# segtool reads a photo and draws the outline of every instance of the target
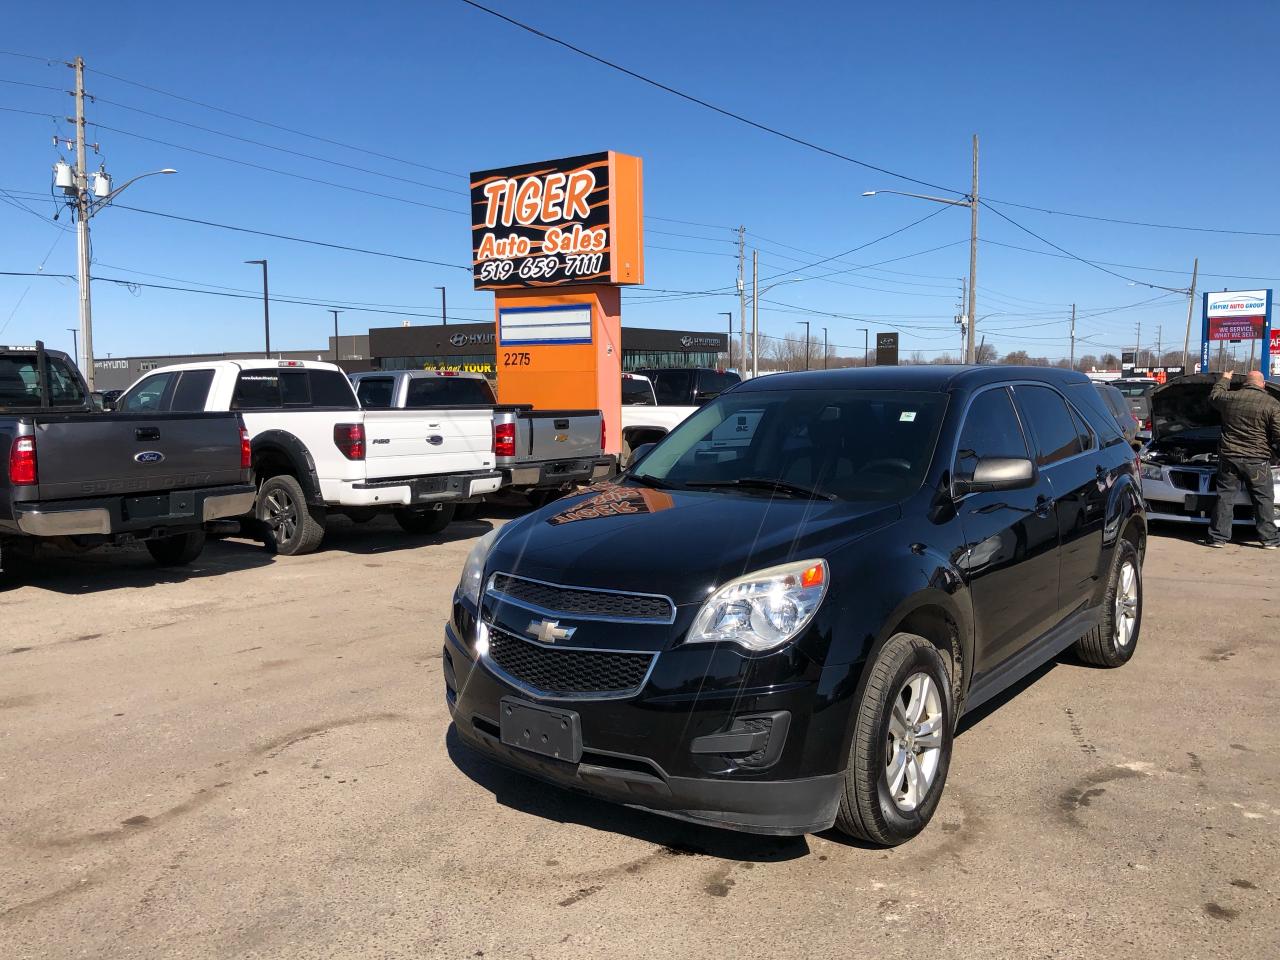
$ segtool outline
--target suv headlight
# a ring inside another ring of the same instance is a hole
[[[1141,466],[1141,475],[1143,479],[1163,480],[1163,469],[1160,464],[1143,462]]]
[[[772,650],[794,638],[812,619],[825,596],[829,579],[829,568],[823,559],[813,559],[794,562],[764,569],[733,580],[717,589],[702,606],[688,634],[686,643],[733,642],[753,652]]]
[[[473,546],[464,564],[458,588],[459,593],[478,607],[479,603],[486,560],[501,528],[495,528],[480,538]]]

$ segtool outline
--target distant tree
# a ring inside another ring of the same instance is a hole
[[[975,352],[975,358],[977,363],[982,364],[994,364],[998,362],[999,354],[994,346],[981,341]]]
[[[1098,367],[1099,361],[1096,355],[1086,354],[1078,359],[1076,365],[1076,369],[1084,372],[1088,372]]]
[[[1031,362],[1031,358],[1025,350],[1017,350],[1006,354],[999,362],[1003,364],[1016,365],[1029,365]]]
[[[1121,365],[1120,359],[1116,354],[1108,352],[1102,355],[1099,362],[1099,367],[1103,369],[1114,370],[1118,370]]]
[[[935,364],[955,364],[961,362],[958,358],[951,354],[947,353],[943,353],[931,360],[930,363]]]
[[[1072,369],[1071,361],[1067,358],[1060,358],[1052,364],[1053,366],[1060,369]]]

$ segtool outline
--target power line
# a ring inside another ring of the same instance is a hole
[[[908,176],[875,164],[861,160],[749,118],[682,91],[599,56],[573,44],[499,12],[472,0],[460,0],[465,4],[536,36],[609,68],[694,104],[762,131],[826,155],[918,185],[962,196],[963,192]]]
[[[387,199],[467,217],[467,212],[411,199],[407,197],[392,195],[304,175],[222,155],[125,130],[90,120],[89,124],[100,129],[181,150],[203,156],[283,176],[296,180],[300,180],[344,190],[364,195]]]
[[[1129,269],[1183,275],[1187,273],[1186,269],[1167,268],[1111,262],[1100,260],[1096,260],[1092,262]],[[1063,255],[988,239],[981,238],[981,243],[1012,249],[1037,255],[1063,259],[1074,259]],[[1201,271],[1199,276],[1220,279],[1241,280],[1280,283],[1280,277],[1270,277],[1208,273]]]
[[[281,125],[276,123],[171,92],[155,86],[137,81],[99,69],[86,67],[86,71],[123,83],[206,109],[273,128],[294,135],[373,156],[401,164],[405,164],[449,176],[467,179],[465,175],[400,157],[371,150],[360,146]]]
[[[986,198],[987,202],[1048,214],[1092,221],[1159,229],[1261,237],[1280,237],[1280,232],[1268,232],[1197,226],[1168,224],[1069,212],[1009,201],[1005,201]]]
[[[467,271],[472,269],[468,266],[449,263],[389,252],[303,238],[266,231],[221,223],[113,203],[113,208],[146,214],[179,221],[316,246],[370,255]]]

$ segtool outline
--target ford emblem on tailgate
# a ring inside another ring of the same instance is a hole
[[[427,437],[426,440],[429,444],[438,446],[444,443],[444,439],[441,435],[435,434]]]
[[[134,455],[134,460],[141,464],[159,463],[165,459],[164,454],[158,451],[143,451]]]

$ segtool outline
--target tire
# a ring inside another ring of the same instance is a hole
[[[456,505],[453,520],[456,522],[473,520],[478,516],[483,505],[482,503],[463,503]]]
[[[155,562],[162,567],[184,566],[195,560],[202,552],[206,542],[206,534],[202,530],[145,541],[146,548]]]
[[[455,517],[456,504],[444,504],[437,510],[418,508],[397,508],[394,513],[396,520],[405,532],[416,535],[428,535],[441,533]]]
[[[1084,661],[1093,665],[1111,668],[1122,666],[1133,657],[1139,637],[1142,613],[1142,584],[1141,561],[1136,547],[1128,539],[1121,539],[1117,545],[1104,597],[1102,623],[1075,643],[1075,653]]]
[[[265,526],[266,542],[277,554],[289,556],[307,554],[316,550],[323,539],[325,515],[323,508],[313,507],[307,504],[300,484],[292,475],[282,474],[265,479],[259,488],[254,517]]]
[[[882,846],[896,846],[919,834],[929,822],[942,795],[951,756],[955,706],[949,672],[940,650],[923,637],[902,633],[891,636],[868,669],[868,677],[856,711],[850,756],[835,826],[847,835]]]

